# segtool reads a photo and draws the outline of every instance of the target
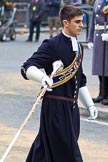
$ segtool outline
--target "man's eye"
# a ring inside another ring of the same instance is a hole
[[[83,21],[78,20],[77,22],[76,20],[76,24],[79,24]]]
[[[78,24],[82,21],[76,21],[77,25]]]

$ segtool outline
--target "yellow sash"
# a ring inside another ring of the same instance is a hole
[[[53,88],[54,88],[63,84],[70,80],[76,73],[77,72],[82,60],[82,55],[80,52],[79,55],[77,51],[76,53],[75,51],[76,55],[73,61],[69,66],[65,68],[61,71],[57,73],[53,79],[54,83],[52,87]]]

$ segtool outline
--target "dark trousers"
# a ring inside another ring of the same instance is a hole
[[[99,96],[101,96],[105,98],[108,97],[108,77],[106,75],[104,78],[104,83],[102,83],[102,79],[103,81],[102,76],[98,76],[99,78],[99,83],[100,81],[99,88]]]
[[[36,21],[30,20],[30,24],[29,31],[30,29],[29,34],[29,38],[28,39],[32,41],[33,38],[34,28],[36,28],[36,33],[35,40],[38,41],[40,36],[40,29],[41,21]]]

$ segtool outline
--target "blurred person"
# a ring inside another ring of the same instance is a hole
[[[26,160],[26,162],[83,162],[82,158],[78,144],[78,140],[80,129],[80,115],[78,105],[78,94],[83,103],[87,108],[90,114],[89,119],[96,119],[98,114],[88,90],[86,86],[86,77],[83,72],[82,65],[82,56],[83,48],[80,43],[77,42],[76,36],[80,34],[83,26],[82,21],[82,17],[83,13],[80,9],[75,7],[71,5],[65,5],[60,11],[60,20],[63,28],[61,32],[56,36],[51,39],[47,39],[43,41],[43,42],[38,49],[31,57],[26,60],[22,66],[21,70],[22,76],[26,79],[28,79],[41,82],[42,86],[46,88],[46,84],[48,85],[48,89],[43,97],[41,109],[40,126],[38,134],[32,145]],[[64,69],[60,71],[56,74],[52,80],[49,76],[53,70],[52,66],[53,62],[58,61],[56,60],[61,60],[64,65]],[[39,69],[45,69],[45,73]]]
[[[47,21],[48,19],[48,24],[50,31],[49,30],[50,34],[50,38],[52,38],[54,34],[54,27],[56,31],[56,35],[57,34],[61,31],[59,29],[61,25],[60,26],[60,21],[58,15],[59,17],[59,12],[61,5],[61,0],[46,0],[46,4],[48,11],[48,17]]]
[[[42,17],[44,13],[45,9],[44,7],[45,7],[43,0],[35,0],[31,1],[29,8],[29,19],[30,17],[29,26],[29,35],[27,41],[28,42],[32,42],[33,40],[34,28],[36,28],[36,30],[35,41],[37,42],[39,41],[40,33],[40,29],[41,25]]]
[[[104,44],[103,40],[106,36],[108,34],[102,34],[104,33],[105,25],[104,26],[105,18],[106,15],[106,29],[108,32],[108,14],[105,15],[104,11],[103,10],[105,6],[105,0],[96,0],[94,5],[92,18],[91,23],[90,30],[89,28],[88,45],[89,49],[91,49],[93,48],[92,73],[93,75],[97,75],[99,79],[99,93],[97,97],[95,98],[93,98],[94,103],[98,103],[101,102],[105,105],[108,105],[108,53],[108,43],[106,43],[105,50],[104,52]],[[103,83],[102,85],[103,70],[103,66],[105,66],[104,77],[104,87],[102,87]],[[105,65],[103,65],[104,53],[105,51]],[[101,93],[105,92],[104,93],[104,94]],[[103,88],[105,89],[102,89]]]

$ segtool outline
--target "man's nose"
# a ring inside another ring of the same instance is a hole
[[[81,22],[80,25],[80,27],[83,27],[83,22]]]

